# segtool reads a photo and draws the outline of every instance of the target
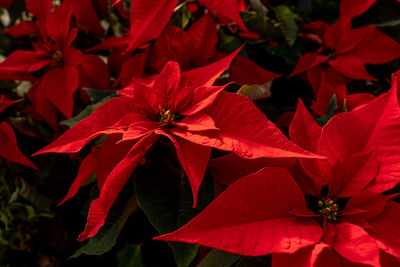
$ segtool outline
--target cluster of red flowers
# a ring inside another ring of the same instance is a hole
[[[31,104],[26,109],[34,120],[43,120],[58,133],[60,121],[77,114],[75,102],[87,102],[86,87],[109,92],[117,89],[117,96],[99,106],[90,114],[34,155],[49,153],[77,153],[90,144],[91,150],[81,162],[78,174],[63,201],[70,199],[89,178],[96,173],[99,196],[91,203],[86,227],[77,240],[82,241],[94,236],[105,223],[109,212],[121,191],[137,168],[146,162],[146,152],[162,138],[171,143],[190,184],[193,196],[193,208],[197,205],[200,187],[207,168],[211,169],[217,184],[227,186],[212,203],[182,228],[154,239],[192,243],[249,256],[272,255],[272,266],[400,266],[400,204],[393,200],[395,193],[386,193],[400,183],[400,73],[393,73],[390,90],[377,97],[367,92],[346,95],[348,79],[377,80],[365,69],[365,64],[384,64],[400,58],[400,44],[373,26],[352,28],[352,19],[368,10],[376,1],[341,0],[339,20],[331,24],[321,21],[314,21],[302,27],[303,40],[317,44],[317,50],[301,56],[289,77],[305,72],[305,80],[310,84],[314,97],[311,109],[315,115],[324,116],[334,95],[337,100],[337,114],[321,127],[300,99],[289,129],[289,140],[246,95],[229,92],[230,82],[242,85],[265,84],[282,75],[264,69],[240,52],[243,46],[235,47],[234,52],[226,54],[217,49],[218,36],[217,27],[226,26],[252,42],[262,38],[243,24],[240,12],[250,8],[245,0],[206,0],[188,1],[168,0],[131,0],[130,12],[124,9],[123,1],[112,1],[122,18],[130,19],[130,28],[121,36],[112,36],[83,51],[73,47],[79,31],[88,32],[101,38],[107,36],[97,12],[107,17],[107,0],[84,1],[66,0],[54,8],[51,0],[25,0],[26,9],[35,19],[22,21],[2,32],[15,38],[30,37],[32,50],[15,50],[0,65],[0,80],[27,80],[33,83],[27,95]],[[0,124],[0,156],[10,161],[38,169],[19,149],[14,132],[6,121]],[[196,18],[186,31],[167,22],[183,5]],[[1,95],[0,112],[17,102]],[[213,150],[225,151],[221,157],[211,156]],[[1,1],[1,7],[8,8],[14,1]],[[106,60],[94,52],[108,51]],[[346,106],[349,111],[340,113]]]

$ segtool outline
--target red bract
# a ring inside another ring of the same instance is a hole
[[[55,9],[50,14],[51,1],[33,2],[35,1],[26,1],[28,11],[35,15],[38,20],[36,26],[40,33],[39,41],[34,43],[35,51],[30,51],[18,50],[10,54],[5,61],[0,64],[0,73],[23,73],[27,74],[44,69],[47,71],[35,82],[28,95],[33,104],[33,108],[34,112],[42,116],[53,128],[57,128],[58,116],[57,110],[69,119],[72,116],[74,101],[73,95],[78,87],[89,87],[99,89],[108,89],[109,77],[107,67],[101,59],[93,55],[84,55],[78,50],[70,47],[76,36],[77,32],[77,28],[70,30],[70,21],[74,8],[71,1],[67,1]]]
[[[146,79],[133,79],[130,86],[118,92],[122,96],[111,100],[97,109],[92,115],[77,124],[54,142],[35,154],[54,152],[59,153],[73,153],[78,151],[93,138],[105,134],[112,134],[101,149],[119,151],[111,162],[105,162],[107,170],[97,173],[101,183],[100,197],[92,202],[85,231],[80,235],[79,240],[83,240],[96,234],[99,228],[103,225],[108,212],[123,186],[151,145],[162,135],[170,139],[175,148],[179,160],[190,182],[194,198],[194,205],[196,205],[197,193],[206,169],[212,148],[231,151],[244,158],[277,157],[318,157],[299,148],[288,140],[256,107],[247,97],[222,91],[226,86],[211,86],[229,65],[236,53],[235,53],[208,66],[181,73],[178,64],[173,62],[167,63],[161,73]]]
[[[289,168],[293,174],[282,168],[265,168],[236,181],[208,207],[188,224],[174,232],[157,238],[159,240],[195,243],[245,255],[259,256],[273,253],[273,266],[345,266],[358,263],[374,266],[380,266],[386,262],[400,259],[400,237],[397,233],[400,205],[390,199],[394,196],[383,196],[381,192],[393,188],[399,181],[400,168],[398,164],[400,141],[397,137],[400,132],[400,111],[397,98],[397,79],[394,78],[393,87],[390,92],[351,112],[339,114],[331,119],[324,127],[320,127],[300,102],[290,129],[291,140],[308,150],[325,156],[329,159],[298,159],[298,163],[291,161],[267,161],[269,165],[275,164]],[[234,166],[243,169],[254,169],[263,164],[263,159],[250,164],[239,159],[231,163],[225,161],[226,167]],[[235,176],[233,172],[220,173],[220,175]],[[225,182],[233,177],[224,177]],[[225,159],[233,158],[229,155]]]
[[[154,44],[149,61],[149,65],[156,70],[160,71],[167,61],[172,60],[178,62],[182,70],[188,70],[196,67],[200,67],[215,61],[224,55],[216,49],[217,40],[218,38],[213,16],[209,12],[197,21],[186,31],[172,25],[168,26]],[[263,84],[281,76],[281,75],[269,71],[259,66],[249,59],[238,55],[234,60],[230,69],[230,79],[235,82],[241,84]]]
[[[9,161],[17,163],[31,167],[38,170],[36,166],[19,150],[17,143],[16,137],[11,126],[6,122],[0,122],[0,157],[1,157]],[[12,101],[8,99],[5,95],[0,95],[0,114],[7,108],[16,103],[21,100],[16,100]]]
[[[346,96],[346,78],[376,80],[376,79],[367,73],[364,64],[381,64],[389,62],[400,57],[400,46],[397,42],[381,32],[374,26],[368,26],[355,29],[351,29],[351,23],[350,19],[342,19],[331,25],[321,21],[313,22],[306,26],[307,32],[313,32],[306,35],[316,41],[323,43],[321,47],[316,53],[308,53],[300,57],[294,70],[291,75],[295,75],[303,72],[307,72],[307,78],[313,89],[316,100],[312,108],[319,115],[324,115],[334,94],[337,96],[339,105],[341,107]]]

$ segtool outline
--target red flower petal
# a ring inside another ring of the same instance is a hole
[[[21,21],[21,22],[12,26],[6,30],[2,31],[2,32],[11,36],[15,38],[20,38],[25,36],[28,35],[38,34],[39,32],[39,30],[36,22],[32,21]]]
[[[370,8],[376,1],[377,0],[342,0],[340,4],[340,16],[343,18],[347,18],[351,19],[362,14]]]
[[[172,25],[169,25],[163,33],[155,42],[151,52],[150,62],[150,66],[154,68],[158,71],[161,71],[165,63],[170,60],[178,62],[182,70],[186,70],[205,65],[210,62],[216,52],[217,34],[216,27],[213,17],[209,11],[208,13],[194,23],[186,32],[180,28]]]
[[[74,102],[73,95],[77,88],[78,88],[79,80],[78,72],[76,68],[68,66],[61,68],[56,68],[48,72],[43,76],[41,85],[46,94],[53,104],[59,110],[69,119],[72,115],[73,108],[74,106]]]
[[[399,260],[400,256],[400,227],[399,223],[400,215],[400,204],[393,201],[389,201],[384,209],[383,213],[374,220],[368,221],[373,228],[370,230],[368,230],[373,237],[378,241],[378,246],[387,253],[394,256]]]
[[[241,7],[240,2],[237,0],[199,0],[199,2],[208,8],[216,12],[220,15],[233,21],[242,29],[246,31],[247,31],[247,29],[245,25],[244,25],[240,15]]]
[[[293,76],[310,69],[328,61],[330,59],[326,56],[317,54],[318,53],[308,53],[300,57],[296,64],[295,68],[291,74],[290,73],[289,77]]]
[[[6,60],[0,63],[0,71],[10,71],[31,72],[36,71],[48,65],[51,61],[47,55],[41,51],[32,51],[16,50],[9,55]]]
[[[151,145],[158,139],[157,135],[151,134],[142,139],[132,147],[123,160],[118,163],[107,178],[102,187],[98,198],[92,201],[88,216],[86,228],[78,237],[78,241],[83,241],[90,237],[94,236],[105,222],[108,213],[119,193],[132,173]]]
[[[96,150],[92,150],[92,152],[87,156],[85,158],[81,163],[78,172],[77,176],[70,187],[65,197],[64,198],[58,205],[60,205],[71,198],[77,193],[79,189],[87,179],[88,179],[95,173],[96,167],[96,161],[97,155]]]
[[[103,134],[103,131],[112,126],[125,114],[131,112],[132,100],[130,97],[119,97],[110,100],[96,109],[90,116],[82,120],[52,143],[34,154],[36,155],[53,152],[54,153],[73,153],[77,152],[92,139]]]
[[[364,66],[364,62],[358,57],[354,55],[350,54],[345,54],[347,55],[341,55],[334,59],[329,61],[329,65],[333,67],[345,76],[354,79],[365,79],[375,81],[378,80],[369,74]]]
[[[308,111],[301,100],[299,99],[295,115],[289,129],[289,134],[292,141],[297,144],[301,147],[307,150],[316,152],[317,144],[321,135],[322,127],[318,125],[314,118]]]
[[[17,145],[17,140],[12,128],[9,124],[5,122],[0,122],[0,157],[4,158],[9,161],[24,165],[32,168],[38,171],[38,169],[20,150]]]
[[[0,113],[1,113],[6,109],[11,106],[23,100],[23,99],[14,100],[10,100],[6,95],[2,94],[1,93],[0,100]]]
[[[245,57],[237,56],[234,61],[230,69],[230,79],[235,82],[241,84],[246,84],[250,85],[259,84],[264,84],[282,75],[267,70],[259,66],[251,60]]]
[[[358,45],[351,53],[360,58],[365,65],[365,63],[374,64],[381,64],[389,62],[394,60],[400,57],[400,44],[396,41],[390,37],[380,31],[373,25],[352,30],[354,35],[361,40]]]
[[[361,228],[355,225],[347,223],[340,223],[335,225],[336,229],[336,237],[334,242],[332,246],[339,254],[350,261],[374,266],[380,266],[379,259],[379,249],[374,239],[366,232]]]
[[[33,14],[40,22],[45,22],[50,13],[52,6],[52,0],[25,0],[26,7],[28,11],[29,12]]]
[[[133,0],[131,3],[131,24],[130,29],[129,42],[127,50],[133,50],[139,46],[140,44],[157,38],[162,32],[168,21],[173,13],[175,7],[179,0],[149,0],[145,1],[141,0]]]
[[[79,86],[82,87],[92,88],[102,90],[107,90],[109,87],[110,79],[107,65],[97,56],[93,55],[84,55],[82,58],[82,64],[78,66],[79,76]]]
[[[176,134],[183,138],[196,143],[213,147],[222,150],[231,151],[244,158],[277,157],[310,157],[312,158],[319,157],[303,150],[288,140],[279,130],[275,125],[268,120],[262,112],[258,110],[251,100],[244,96],[225,92],[222,92],[213,106],[219,108],[211,108],[207,109],[207,113],[213,118],[217,127],[220,128],[220,133],[190,133],[181,131],[177,129],[170,129]],[[225,115],[230,113],[230,116]]]
[[[179,160],[187,176],[190,183],[193,195],[193,208],[197,206],[198,191],[204,176],[207,167],[211,152],[211,148],[199,145],[189,142],[184,139],[170,135],[167,131],[160,131],[156,133],[162,134],[166,136],[171,140],[174,145]]]
[[[316,244],[320,239],[323,233],[320,227],[313,219],[292,217],[286,213],[295,207],[306,208],[306,204],[302,192],[288,172],[280,168],[265,168],[254,174],[244,177],[233,184],[225,191],[201,213],[180,229],[172,233],[155,238],[156,240],[177,241],[198,244],[244,255],[258,256],[273,253],[293,253],[301,248]]]
[[[346,158],[343,162],[338,164],[334,170],[330,183],[329,194],[333,195],[337,198],[342,198],[351,197],[357,193],[363,191],[372,181],[376,177],[378,170],[378,164],[376,160],[376,154],[373,152],[367,152],[365,153],[358,153]]]

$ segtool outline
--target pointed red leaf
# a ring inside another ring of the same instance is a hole
[[[351,197],[357,193],[362,192],[372,181],[376,177],[378,170],[378,164],[376,161],[376,154],[373,152],[367,152],[365,153],[358,153],[346,158],[343,162],[338,164],[334,170],[332,176],[330,183],[329,192],[330,195],[333,195],[337,198],[344,198]]]
[[[131,112],[132,104],[132,99],[129,97],[119,97],[110,100],[96,109],[90,116],[82,120],[49,145],[34,154],[36,155],[53,152],[54,153],[73,153],[77,152],[92,139],[103,134],[103,131],[112,126],[122,118],[127,113]]]
[[[11,106],[23,100],[23,99],[14,100],[10,100],[6,95],[2,94],[0,96],[0,114],[6,109]]]
[[[240,56],[237,56],[233,62],[230,71],[230,79],[235,82],[243,85],[244,84],[252,85],[257,84],[264,84],[271,81],[276,78],[280,77],[282,75],[267,70],[261,67],[248,58]]]
[[[17,145],[17,140],[12,128],[9,124],[5,122],[0,122],[0,157],[4,158],[9,161],[24,165],[32,168],[38,171],[38,169],[20,150]]]
[[[90,237],[94,236],[104,224],[108,213],[115,200],[128,179],[149,148],[158,138],[155,134],[150,134],[142,139],[131,148],[123,160],[117,164],[105,181],[100,191],[100,196],[96,199],[92,201],[89,211],[86,228],[78,237],[78,241],[83,241]]]
[[[79,86],[82,87],[92,88],[102,90],[106,90],[109,88],[110,78],[107,65],[98,56],[94,55],[85,55],[82,58],[82,64],[78,65],[79,77]]]
[[[208,163],[211,153],[211,148],[203,146],[186,141],[186,140],[172,135],[166,131],[160,131],[156,133],[162,134],[166,136],[170,139],[174,146],[179,160],[189,180],[193,195],[193,209],[197,204],[198,194],[199,188],[202,182]]]
[[[64,198],[58,205],[60,205],[74,196],[78,191],[81,186],[95,173],[96,169],[96,164],[97,152],[96,150],[92,150],[92,152],[87,156],[85,158],[81,163],[77,175]]]
[[[376,64],[383,64],[394,60],[400,57],[400,44],[396,41],[387,35],[378,30],[376,27],[371,25],[353,30],[355,36],[361,40],[356,48],[351,53],[355,55],[361,59],[363,63]]]
[[[329,65],[333,67],[338,71],[347,77],[354,79],[365,79],[369,80],[376,81],[377,79],[371,76],[367,71],[362,60],[359,57],[349,54],[345,55],[339,56],[338,57],[334,59],[329,61]]]
[[[173,133],[189,141],[227,151],[232,151],[241,157],[251,159],[263,157],[295,157],[318,158],[318,156],[303,150],[287,139],[273,123],[268,120],[265,116],[254,104],[251,100],[244,96],[225,92],[222,92],[213,106],[218,108],[211,108],[207,109],[207,113],[214,119],[216,126],[220,129],[220,133],[211,131],[206,133],[200,133],[188,132],[177,129],[170,129]],[[230,113],[230,117],[225,115]]]
[[[52,7],[52,0],[25,0],[26,7],[29,13],[30,12],[31,13],[42,23],[46,21]]]
[[[72,5],[72,11],[77,23],[79,27],[80,28],[84,30],[89,32],[93,32],[101,36],[105,36],[105,32],[103,28],[100,23],[100,20],[92,4],[92,1],[73,0]]]
[[[133,50],[139,46],[140,44],[157,38],[161,33],[169,20],[178,1],[179,0],[149,0],[145,1],[139,0],[133,0],[131,3],[131,24],[129,36],[129,42],[127,50]]]
[[[316,152],[316,147],[320,137],[322,129],[321,125],[318,125],[314,118],[309,112],[303,103],[301,99],[299,99],[295,115],[293,120],[291,124],[290,123],[289,133],[291,141],[297,144],[301,147],[307,150]]]
[[[364,230],[360,227],[352,224],[346,223],[340,223],[335,225],[336,227],[336,237],[334,242],[332,246],[339,254],[350,261],[374,266],[380,266],[379,261],[379,249],[374,239]]]
[[[36,22],[32,21],[22,21],[18,23],[3,31],[2,32],[11,36],[15,38],[19,38],[23,37],[27,35],[32,35],[40,33]]]
[[[170,25],[167,28],[155,42],[151,52],[150,62],[150,66],[154,68],[158,71],[161,71],[165,63],[170,60],[178,62],[182,70],[186,70],[205,65],[210,62],[216,52],[217,34],[216,27],[213,16],[209,12],[197,21],[186,31],[185,31],[178,27]]]
[[[199,2],[211,10],[215,11],[218,14],[233,21],[234,22],[243,30],[247,31],[247,29],[245,25],[244,25],[240,15],[241,7],[239,0],[199,0]]]
[[[384,251],[389,254],[395,256],[398,260],[400,257],[400,226],[399,222],[400,218],[400,204],[393,201],[389,201],[385,207],[382,214],[381,214],[374,219],[369,221],[370,224],[373,228],[369,231],[372,236],[378,241],[378,246]]]
[[[96,168],[97,182],[100,191],[107,178],[118,163],[124,159],[124,158],[135,143],[136,142],[118,142],[122,139],[120,134],[110,134],[103,143],[97,154]]]
[[[300,57],[296,64],[295,68],[289,76],[289,77],[293,76],[310,69],[328,61],[330,59],[326,56],[317,54],[318,53],[308,53]]]
[[[211,86],[215,81],[218,77],[220,77],[225,70],[228,69],[232,61],[242,48],[241,46],[239,49],[225,57],[215,62],[203,67],[201,67],[188,71],[182,73],[181,86],[185,87],[194,88],[201,86]]]
[[[302,192],[288,172],[280,168],[265,168],[257,173],[244,177],[233,184],[225,191],[201,213],[184,226],[176,231],[156,238],[156,240],[175,241],[194,243],[244,255],[258,256],[273,253],[292,253],[304,247],[310,246],[318,242],[323,234],[319,225],[312,219],[289,216],[287,212],[296,207],[307,208]]]
[[[56,68],[48,72],[43,76],[41,85],[43,86],[44,91],[55,107],[60,111],[69,119],[72,115],[74,103],[73,95],[77,88],[78,88],[79,80],[78,72],[76,68],[68,66],[64,66],[63,68]]]
[[[44,67],[49,64],[51,60],[48,55],[41,51],[32,51],[16,50],[9,55],[4,61],[0,63],[0,71],[10,71],[31,72],[36,71]]]
[[[347,18],[351,19],[362,14],[370,8],[376,1],[377,0],[342,0],[340,4],[340,16],[343,18]]]

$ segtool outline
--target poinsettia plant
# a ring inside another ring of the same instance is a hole
[[[83,0],[0,0],[0,266],[65,265],[158,266],[400,266],[399,192],[400,114],[399,99],[400,35],[400,2],[396,0],[363,1],[345,0],[315,1],[293,0]]]

